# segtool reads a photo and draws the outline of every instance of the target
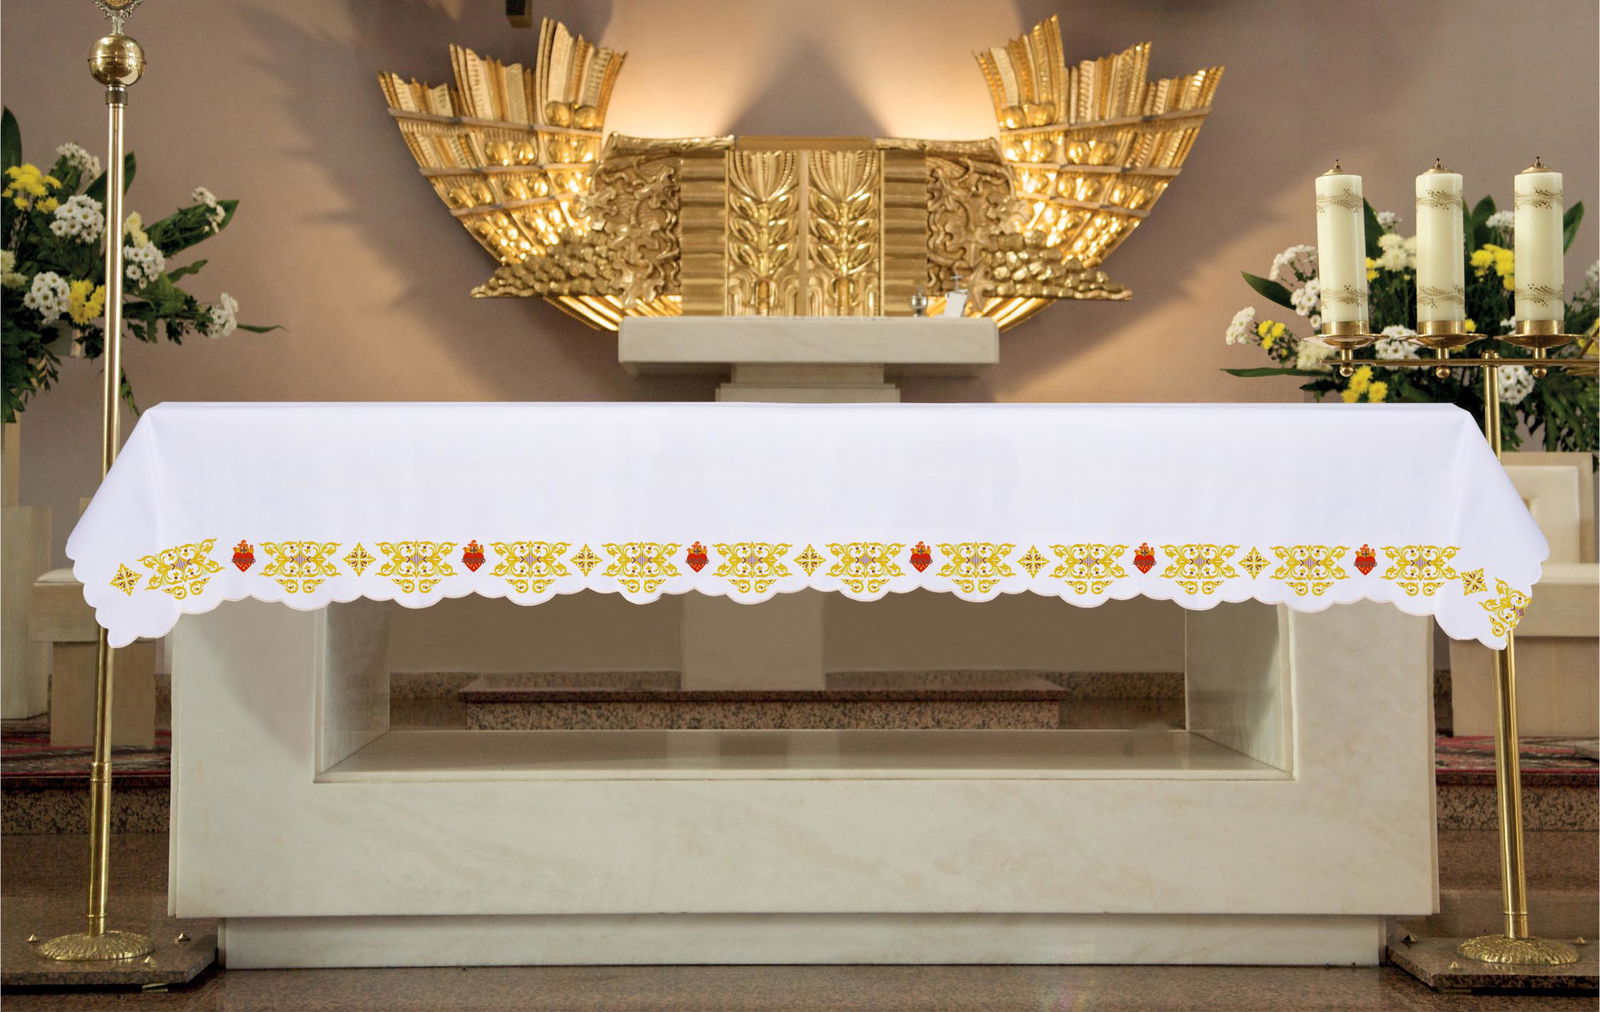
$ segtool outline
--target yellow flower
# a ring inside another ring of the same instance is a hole
[[[1469,333],[1475,333],[1477,329],[1474,319],[1468,318],[1464,322],[1464,332]]]
[[[149,241],[147,234],[142,227],[142,218],[139,212],[133,212],[128,215],[125,224],[125,231],[129,244],[136,246],[147,245]]]
[[[90,280],[73,280],[69,286],[69,315],[72,321],[80,326],[88,323],[102,314],[106,295],[105,286],[95,286]]]
[[[46,213],[53,213],[59,206],[59,201],[53,197],[48,197],[38,200],[35,207],[40,211]]]
[[[1370,282],[1378,277],[1377,261],[1369,257],[1364,259],[1367,271],[1367,278]]]
[[[1365,390],[1372,381],[1372,368],[1368,366],[1362,366],[1356,369],[1350,380],[1349,387],[1359,393]]]
[[[1514,251],[1494,244],[1486,244],[1470,255],[1469,262],[1478,277],[1486,277],[1491,268],[1501,279],[1506,290],[1514,290]]]
[[[1367,387],[1367,398],[1369,402],[1381,402],[1385,400],[1387,395],[1387,383],[1384,381],[1374,381]]]
[[[1360,392],[1351,387],[1342,391],[1340,395],[1342,400],[1346,403],[1356,403],[1360,398]]]

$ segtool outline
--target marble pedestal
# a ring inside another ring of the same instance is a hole
[[[230,967],[375,965],[875,962],[1372,964],[1380,957],[1385,917],[1436,911],[1429,623],[1380,604],[1356,604],[1307,615],[1250,603],[1188,614],[1188,731],[396,731],[387,728],[386,606],[359,601],[309,613],[248,600],[182,619],[173,634],[174,732],[170,907],[176,917],[219,917],[221,956]]]
[[[972,376],[998,361],[998,331],[994,321],[985,318],[715,317],[625,317],[619,333],[619,362],[632,375],[674,372],[705,372],[730,376],[718,389],[717,400],[797,402],[895,402],[901,398],[890,378],[905,375]]]

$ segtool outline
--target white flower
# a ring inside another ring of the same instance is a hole
[[[1296,369],[1326,369],[1325,361],[1336,353],[1333,349],[1315,340],[1302,340],[1297,346]]]
[[[204,186],[197,186],[190,196],[196,203],[205,205],[208,209],[207,216],[211,230],[214,233],[220,230],[222,223],[226,216],[226,212],[220,205],[216,196]]]
[[[1400,222],[1400,217],[1396,212],[1384,210],[1376,213],[1376,217],[1379,224],[1385,233],[1391,233],[1395,231]]]
[[[1290,247],[1274,257],[1269,276],[1271,280],[1282,282],[1299,282],[1317,276],[1317,251],[1314,246],[1301,244]]]
[[[1314,277],[1306,281],[1304,285],[1291,293],[1291,302],[1297,314],[1306,317],[1313,317],[1320,308],[1320,283],[1319,278]]]
[[[1504,334],[1510,333],[1514,330],[1515,322],[1514,318],[1504,318],[1499,321],[1499,333]]]
[[[65,158],[68,164],[80,170],[80,174],[87,179],[92,179],[99,176],[102,170],[99,159],[80,146],[70,141],[59,146],[56,150],[58,157]]]
[[[130,245],[124,248],[125,260],[125,272],[128,280],[136,286],[142,286],[156,280],[165,269],[164,257],[158,248],[148,242],[137,246]]]
[[[1486,219],[1485,224],[1489,229],[1499,232],[1503,237],[1511,234],[1514,228],[1514,211],[1502,210],[1492,214]]]
[[[53,234],[59,237],[74,239],[89,244],[97,242],[104,228],[104,213],[101,203],[85,195],[77,195],[70,198],[55,209],[50,227]]]
[[[1416,358],[1420,345],[1412,339],[1416,337],[1416,332],[1406,327],[1397,325],[1384,328],[1381,335],[1373,346],[1377,359],[1390,360]]]
[[[1585,273],[1585,277],[1586,285],[1593,285],[1600,284],[1600,259],[1590,264]]]
[[[1534,381],[1528,370],[1522,366],[1505,366],[1496,370],[1497,386],[1500,401],[1506,405],[1515,405],[1525,399],[1534,389]]]
[[[1226,331],[1226,343],[1231,345],[1254,343],[1255,339],[1254,329],[1256,310],[1252,307],[1246,307],[1236,313]]]
[[[1407,238],[1391,232],[1381,235],[1378,240],[1381,252],[1375,263],[1379,268],[1397,273],[1415,267],[1415,237]]]
[[[218,304],[208,307],[207,317],[202,323],[202,332],[213,338],[221,338],[233,332],[238,324],[236,318],[238,302],[226,292],[220,294]]]
[[[0,250],[0,286],[8,288],[16,288],[24,286],[27,282],[26,276],[15,270],[16,258],[14,251],[8,250]]]
[[[24,305],[38,312],[46,324],[60,317],[66,312],[69,305],[69,286],[67,281],[53,272],[41,272],[35,276],[29,291],[23,300]]]

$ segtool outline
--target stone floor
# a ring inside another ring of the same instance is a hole
[[[1594,996],[1475,996],[1437,994],[1395,968],[869,966],[803,967],[685,967],[426,968],[271,971],[210,971],[187,986],[140,994],[114,990],[83,992],[8,991],[2,998],[6,1012],[91,1010],[137,1004],[140,1009],[296,1012],[337,1009],[406,1012],[413,1010],[607,1010],[911,1010],[919,1012],[1099,1009],[1278,1010],[1595,1009]],[[72,930],[81,899],[82,839],[64,836],[9,836],[0,841],[0,920],[5,936]],[[166,835],[130,834],[113,837],[112,924],[138,928],[164,910]],[[1530,886],[1593,889],[1593,833],[1529,834]],[[1481,834],[1441,834],[1441,864],[1477,866],[1487,845]],[[161,940],[181,928],[199,936],[208,924],[161,920]]]

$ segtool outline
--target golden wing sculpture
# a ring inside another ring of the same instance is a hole
[[[432,86],[385,72],[379,82],[408,147],[440,198],[500,265],[474,296],[543,297],[590,325],[614,331],[628,315],[910,315],[910,298],[919,287],[930,294],[934,313],[960,276],[972,292],[967,311],[1010,327],[1057,299],[1126,299],[1131,294],[1099,269],[1106,256],[1143,220],[1180,169],[1210,108],[1222,68],[1208,68],[1180,78],[1147,81],[1149,44],[1068,68],[1054,16],[1020,38],[977,55],[1001,127],[998,140],[940,141],[906,139],[729,137],[648,139],[603,134],[604,118],[625,55],[592,44],[546,18],[532,70],[451,46],[455,84]]]

